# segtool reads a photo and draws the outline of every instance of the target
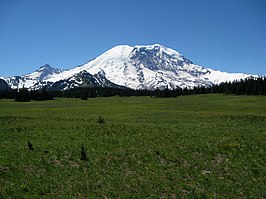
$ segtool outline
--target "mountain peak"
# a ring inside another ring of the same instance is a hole
[[[149,49],[160,48],[166,48],[166,47],[162,45],[157,43],[158,44],[144,45],[135,45],[136,48],[145,48]]]
[[[150,45],[137,45],[133,48],[140,49],[154,50],[156,51],[163,52],[170,55],[174,55],[179,57],[183,56],[180,53],[170,48],[163,46],[165,45],[157,44],[154,44]]]
[[[48,70],[53,68],[48,64],[46,64],[42,66],[38,69],[41,70]]]

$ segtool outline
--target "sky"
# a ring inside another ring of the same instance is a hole
[[[47,63],[56,68],[69,69],[85,63],[117,45],[126,44],[132,46],[137,45],[160,44],[178,51],[193,62],[205,67],[228,72],[242,72],[250,74],[266,75],[266,0],[260,0],[128,0],[0,0],[0,76],[10,76],[26,74],[32,72]]]

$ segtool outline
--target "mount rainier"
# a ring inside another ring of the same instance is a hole
[[[141,46],[140,45],[132,47],[127,45],[120,45],[113,48],[85,64],[69,70],[54,69],[49,65],[44,65],[32,73],[20,76],[8,77],[0,77],[13,89],[25,87],[31,89],[38,89],[46,85],[52,89],[56,89],[63,90],[76,87],[91,87],[95,86],[110,87],[126,87],[134,89],[146,89],[181,88],[199,86],[207,86],[223,82],[244,79],[252,75],[241,73],[227,73],[203,67],[192,62],[176,51],[158,44],[153,45]]]

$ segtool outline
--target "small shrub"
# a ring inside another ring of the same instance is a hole
[[[97,124],[98,123],[102,124],[105,123],[105,119],[101,116],[99,116],[97,120]]]
[[[83,144],[82,145],[81,156],[81,160],[88,160],[87,155],[86,149],[85,148]]]
[[[28,142],[28,149],[30,150],[34,150],[32,143],[29,141]]]
[[[82,95],[81,98],[81,100],[88,100],[88,99],[87,95]]]

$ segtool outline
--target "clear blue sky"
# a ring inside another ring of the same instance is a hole
[[[242,72],[262,75],[266,75],[266,0],[133,0],[11,0],[0,0],[0,76],[19,75],[34,71],[42,65],[48,63],[54,67],[68,69],[84,63],[118,44],[126,44],[130,45],[159,43],[176,50],[195,63],[203,66],[230,72]]]

